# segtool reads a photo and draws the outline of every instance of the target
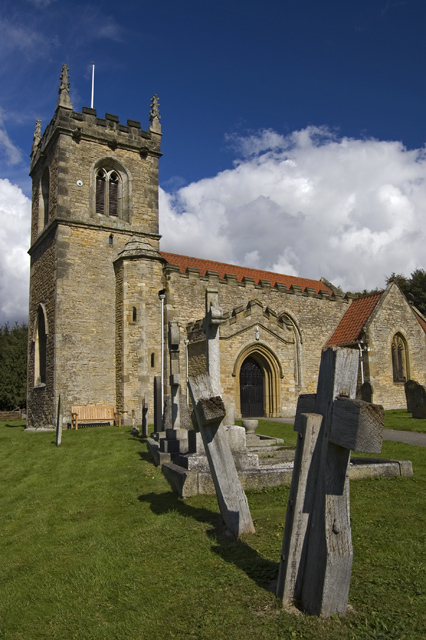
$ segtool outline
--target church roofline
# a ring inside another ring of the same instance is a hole
[[[238,282],[243,282],[251,279],[253,283],[271,287],[282,285],[282,289],[296,294],[311,290],[318,294],[322,293],[323,297],[329,297],[334,293],[332,289],[320,280],[302,278],[295,276],[282,274],[225,263],[161,251],[161,255],[165,258],[169,266],[177,266],[181,275],[189,272],[198,273],[202,276],[205,276],[212,272],[216,272],[217,276],[221,279],[232,279],[236,278]]]

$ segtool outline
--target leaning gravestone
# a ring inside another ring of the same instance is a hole
[[[221,397],[214,392],[209,375],[203,374],[189,379],[189,387],[194,411],[203,442],[211,473],[221,514],[226,525],[233,534],[237,537],[246,533],[254,533],[255,531],[246,496],[240,482],[232,453],[224,427],[221,423],[225,415],[225,408]]]
[[[283,605],[296,604],[308,613],[328,617],[334,614],[345,616],[347,608],[353,553],[352,547],[349,502],[349,473],[350,451],[380,453],[384,424],[384,412],[382,407],[355,399],[358,364],[358,353],[354,350],[331,347],[322,353],[320,369],[316,394],[299,396],[294,429],[299,432],[285,526],[277,589],[277,595],[283,600]]]

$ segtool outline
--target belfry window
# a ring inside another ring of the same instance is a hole
[[[97,171],[96,178],[96,213],[103,215],[118,217],[121,193],[121,187],[120,178],[118,172],[114,170],[109,170],[102,168]]]
[[[393,379],[394,382],[404,382],[409,379],[408,364],[408,351],[405,339],[400,333],[396,333],[392,341],[392,357]]]

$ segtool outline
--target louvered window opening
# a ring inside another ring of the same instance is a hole
[[[119,201],[119,175],[114,171],[106,171],[104,168],[98,171],[96,178],[96,213],[103,215],[107,215],[117,217],[119,213],[118,209]]]

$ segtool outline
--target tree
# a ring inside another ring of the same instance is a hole
[[[387,279],[387,285],[391,282],[395,282],[404,294],[409,302],[413,304],[422,314],[426,314],[426,271],[423,269],[417,269],[412,272],[410,279],[400,274],[392,273]]]
[[[26,403],[27,350],[28,331],[27,325],[23,324],[19,325],[16,323],[11,329],[8,324],[0,327],[0,410],[12,410],[18,408],[24,408]]]

